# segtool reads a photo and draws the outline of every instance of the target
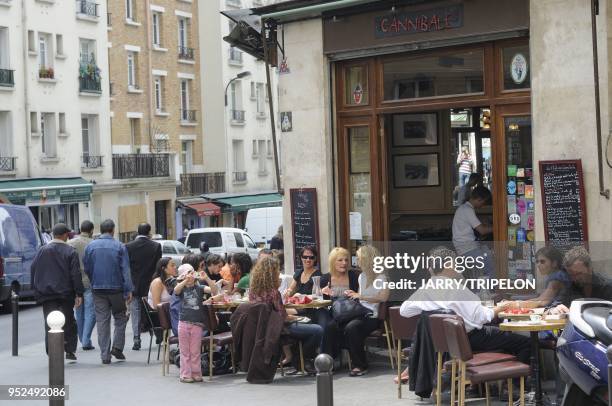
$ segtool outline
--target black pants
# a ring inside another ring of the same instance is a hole
[[[349,351],[353,368],[367,369],[367,362],[365,348],[365,340],[371,332],[377,329],[381,322],[375,318],[359,318],[349,321],[344,327],[344,341]]]
[[[524,336],[508,332],[503,332],[494,326],[484,326],[482,329],[472,330],[468,336],[473,351],[501,351],[510,354],[515,355],[519,361],[529,365],[531,352],[530,347],[530,341],[529,337]]]
[[[46,322],[47,316],[53,311],[57,310],[63,313],[65,317],[65,323],[63,327],[64,333],[64,346],[65,352],[76,353],[77,345],[77,328],[76,321],[74,317],[74,299],[69,299],[54,299],[42,301],[45,327],[45,348],[48,355],[48,336],[47,334],[50,329]]]

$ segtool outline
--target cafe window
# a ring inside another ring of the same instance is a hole
[[[503,80],[503,90],[511,90],[530,89],[530,77],[529,48],[527,44],[522,45],[503,47],[502,50]]]
[[[368,79],[368,71],[367,66],[363,65],[351,66],[345,68],[345,103],[348,105],[365,105],[369,104]]]
[[[351,252],[354,253],[357,247],[356,242],[361,241],[367,241],[372,239],[371,177],[370,172],[370,129],[366,126],[348,128],[348,136],[350,155],[350,176],[349,180],[350,206],[349,220],[350,226],[350,240],[356,240],[351,243]]]
[[[412,57],[407,57],[383,63],[384,100],[398,100],[479,93],[483,93],[483,49]]]

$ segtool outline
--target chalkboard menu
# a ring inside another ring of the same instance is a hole
[[[294,259],[295,269],[301,268],[302,264],[298,255],[300,249],[306,246],[314,246],[319,253],[319,238],[318,227],[317,204],[317,194],[315,188],[290,189],[290,197],[293,245],[295,254]]]
[[[563,160],[561,161],[540,161],[540,167],[541,187],[543,203],[545,234],[546,241],[563,244],[588,241],[588,234],[586,214],[586,207],[581,160]]]

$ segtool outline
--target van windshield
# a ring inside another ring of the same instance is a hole
[[[209,248],[220,247],[222,246],[222,240],[220,232],[203,232],[201,233],[191,233],[188,238],[186,242],[187,247],[194,248],[199,248],[201,243],[204,242],[208,243]]]

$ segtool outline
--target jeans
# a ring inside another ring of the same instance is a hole
[[[63,327],[64,333],[64,346],[65,352],[70,353],[76,352],[77,344],[77,328],[74,316],[74,299],[54,299],[50,300],[47,300],[42,303],[43,309],[45,328],[45,349],[48,354],[48,332],[50,329],[46,322],[47,316],[53,311],[57,310],[63,313],[65,317],[65,323]]]
[[[459,175],[460,184],[459,186],[461,187],[465,185],[468,181],[471,174],[472,173],[464,173],[460,172]]]
[[[336,330],[334,329],[335,323],[332,318],[329,309],[324,308],[314,310],[308,315],[314,323],[322,327],[323,331],[323,335],[320,352],[326,353],[334,357],[337,351],[335,351],[335,345],[337,341],[335,335]]]
[[[111,313],[114,319],[114,333],[112,343],[112,347],[122,351],[125,344],[125,331],[128,319],[126,312],[126,305],[122,292],[110,293],[93,292],[94,299],[98,338],[98,343],[100,347],[102,361],[110,360],[111,356],[111,325],[110,327]]]
[[[74,310],[74,315],[76,319],[78,333],[78,337],[83,347],[88,347],[92,346],[91,337],[93,329],[96,323],[94,304],[93,294],[91,289],[85,289],[83,296],[83,303],[81,306]]]
[[[291,322],[287,327],[291,337],[293,337],[303,341],[304,358],[311,359],[315,357],[317,349],[321,348],[324,331],[323,327],[317,324],[308,324],[295,322]]]
[[[140,330],[142,310],[142,303],[140,297],[134,296],[132,301],[130,304],[130,312],[131,322],[133,333],[133,337],[136,338],[136,337],[140,338]]]
[[[202,327],[194,324],[179,321],[178,324],[179,349],[180,353],[180,378],[202,378],[201,363],[201,344],[203,329]]]

